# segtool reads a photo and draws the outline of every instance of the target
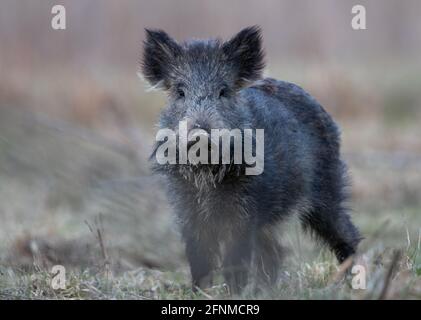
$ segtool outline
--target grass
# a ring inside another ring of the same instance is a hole
[[[228,299],[232,298],[275,299],[421,299],[421,284],[420,265],[416,261],[420,254],[420,248],[411,248],[405,251],[394,251],[373,249],[361,255],[359,259],[363,260],[368,272],[366,285],[366,289],[352,289],[352,274],[344,277],[331,256],[327,258],[322,253],[315,261],[290,265],[283,270],[281,280],[270,292],[266,291],[256,295],[247,291],[241,296],[233,297],[229,295],[226,286],[222,283],[203,291],[193,292],[188,282],[188,276],[186,271],[163,272],[144,268],[129,271],[115,275],[106,268],[95,272],[90,269],[77,271],[73,270],[66,272],[66,288],[54,290],[51,284],[54,276],[49,269],[36,267],[32,272],[1,267],[0,298],[5,299]]]
[[[377,216],[372,220],[369,215],[355,221],[365,235],[370,235],[363,242],[354,263],[363,266],[366,272],[365,289],[356,289],[352,287],[354,273],[345,273],[343,266],[338,266],[333,255],[326,249],[312,243],[311,238],[302,233],[297,222],[293,220],[284,225],[283,242],[289,250],[282,269],[281,278],[274,288],[258,293],[246,290],[242,296],[230,296],[227,288],[218,274],[216,284],[211,288],[195,292],[191,290],[187,265],[184,260],[178,267],[166,271],[144,267],[140,267],[123,271],[118,266],[118,256],[103,242],[107,235],[98,219],[87,227],[93,236],[91,240],[97,244],[91,248],[92,261],[81,267],[82,259],[78,260],[78,264],[71,266],[68,261],[51,261],[40,245],[32,253],[34,259],[27,265],[12,265],[0,267],[0,299],[227,299],[236,298],[259,299],[421,299],[421,230],[419,226],[419,216],[408,214],[408,219],[416,224],[412,227],[406,226],[405,232],[395,232],[392,218],[387,218],[381,223],[377,223]],[[66,288],[54,290],[52,284],[54,277],[51,268],[54,263],[63,263],[66,267]],[[64,251],[65,246],[56,242],[56,251]],[[80,255],[86,254],[86,250],[81,246],[72,249],[81,251]],[[41,241],[32,239],[34,244]],[[416,211],[407,210],[411,213]]]

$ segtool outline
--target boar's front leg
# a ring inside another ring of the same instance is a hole
[[[278,278],[281,259],[283,254],[282,248],[278,242],[273,231],[269,228],[252,227],[240,236],[235,237],[225,256],[224,263],[224,275],[232,293],[240,294],[246,285],[252,284],[252,289],[257,292],[260,289],[267,288],[275,285]]]
[[[190,267],[191,274],[192,280],[192,287],[193,291],[196,291],[198,287],[203,289],[212,285],[212,272],[216,266],[217,258],[217,253],[215,243],[209,243],[209,242],[194,236],[185,232],[184,234],[184,238],[186,245],[186,254]]]
[[[252,243],[250,234],[244,232],[243,234],[236,236],[229,245],[225,254],[223,265],[223,270],[225,279],[229,287],[231,293],[238,294],[242,291],[249,281],[249,273],[251,264],[252,252]]]

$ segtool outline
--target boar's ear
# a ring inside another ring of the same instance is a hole
[[[144,77],[154,88],[167,89],[169,88],[168,76],[175,63],[175,59],[181,52],[181,48],[177,43],[177,42],[167,35],[164,31],[158,30],[153,30],[145,29],[146,33],[146,39],[144,42],[144,49],[141,63],[142,73]]]
[[[262,47],[261,29],[257,26],[253,26],[244,29],[228,41],[224,43],[222,48],[228,60],[232,65],[236,74],[236,84],[239,88],[243,86],[248,82],[252,82],[262,77],[262,72],[265,66],[264,61],[264,53]]]

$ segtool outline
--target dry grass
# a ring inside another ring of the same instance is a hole
[[[30,271],[17,268],[1,267],[0,298],[5,299],[230,299],[227,288],[222,282],[204,291],[195,292],[191,291],[186,270],[176,270],[169,272],[164,272],[147,268],[140,268],[120,273],[111,272],[105,265],[99,269],[89,267],[82,270],[76,270],[72,269],[66,273],[66,288],[54,290],[51,285],[53,276],[50,269],[36,266]],[[246,291],[243,295],[233,298],[270,299],[421,299],[421,293],[420,268],[416,266],[414,254],[419,255],[420,249],[411,248],[406,252],[374,249],[361,254],[357,260],[367,268],[367,281],[365,290],[352,288],[352,276],[337,276],[340,271],[333,258],[327,254],[322,254],[315,260],[311,262],[289,262],[283,271],[281,280],[271,291],[267,291],[257,294]]]

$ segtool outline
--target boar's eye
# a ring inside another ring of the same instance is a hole
[[[179,88],[177,90],[177,95],[180,99],[181,98],[185,97],[185,93],[183,89]]]
[[[219,98],[226,97],[228,96],[228,89],[226,88],[222,88],[219,93]]]

